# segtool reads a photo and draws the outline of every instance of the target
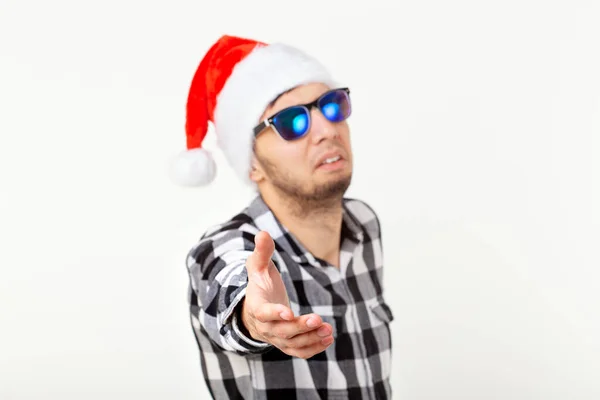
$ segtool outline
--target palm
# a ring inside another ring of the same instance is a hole
[[[246,292],[246,298],[249,303],[248,305],[253,309],[267,303],[282,304],[289,308],[289,301],[286,289],[280,274],[271,260],[268,266],[263,271],[255,272],[253,277],[250,277]]]
[[[281,304],[289,308],[289,302],[285,286],[279,272],[275,266],[272,260],[274,249],[274,242],[268,233],[260,232],[255,239],[256,246],[253,253],[247,261],[248,279],[248,285],[246,291],[246,303],[251,310],[255,311],[264,305],[269,303],[274,304]]]

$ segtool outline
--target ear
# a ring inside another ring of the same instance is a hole
[[[252,155],[251,164],[251,168],[249,173],[250,179],[254,182],[258,184],[260,182],[265,179],[264,171],[261,164],[260,163],[255,154]]]

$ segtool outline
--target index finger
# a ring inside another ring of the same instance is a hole
[[[296,317],[293,321],[284,321],[276,322],[274,326],[274,335],[285,338],[291,338],[314,330],[329,324],[325,323],[319,315],[312,313],[311,314],[307,314]]]
[[[257,320],[263,323],[269,322],[280,321],[290,321],[294,319],[294,315],[292,310],[284,305],[280,304],[272,303],[264,303],[253,313]]]

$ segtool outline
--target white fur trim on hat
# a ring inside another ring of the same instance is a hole
[[[253,128],[259,123],[259,119],[272,100],[282,93],[297,86],[318,82],[335,88],[336,83],[326,68],[317,60],[298,49],[284,44],[271,44],[258,47],[237,64],[218,96],[214,114],[214,119],[217,141],[231,167],[244,182],[252,185],[249,175],[251,163],[253,140]]]

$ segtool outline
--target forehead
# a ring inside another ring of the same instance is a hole
[[[331,89],[331,88],[324,84],[320,83],[313,83],[310,84],[299,86],[281,94],[265,111],[262,117],[263,119],[281,110],[291,106],[308,103],[313,101],[321,95]]]

